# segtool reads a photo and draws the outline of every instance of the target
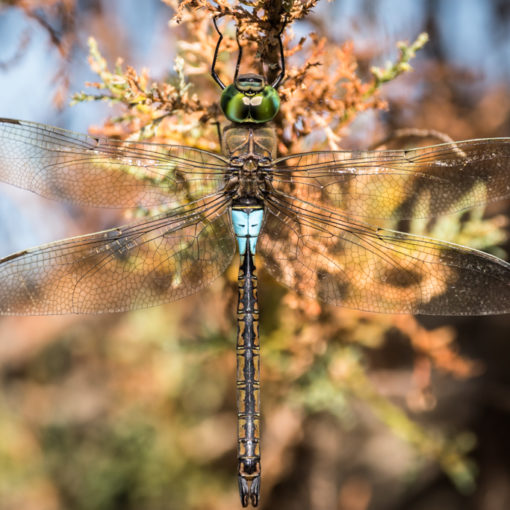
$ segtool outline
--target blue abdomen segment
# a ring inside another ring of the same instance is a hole
[[[263,208],[233,208],[231,212],[234,230],[238,243],[240,255],[245,255],[247,244],[249,244],[250,253],[254,254],[256,249],[256,245],[263,221]]]

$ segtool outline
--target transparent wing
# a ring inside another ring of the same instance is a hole
[[[406,150],[362,152],[349,152],[337,151],[306,153],[279,159],[275,163],[272,182],[276,190],[294,195],[300,199],[338,209],[358,218],[389,219],[394,220],[431,217],[465,209],[510,196],[510,138],[497,138],[465,141]]]
[[[120,311],[147,307],[178,299],[190,294],[209,284],[227,268],[236,249],[227,211],[228,201],[221,195],[216,195],[173,211],[130,225],[88,235],[63,240],[20,252],[0,260],[0,314],[32,314],[95,313]]]
[[[121,208],[164,205],[176,207],[219,191],[224,186],[224,174],[228,166],[225,159],[212,153],[192,148],[140,142],[131,142],[97,138],[35,123],[8,119],[0,119],[0,180],[52,199],[59,199],[97,207],[117,207]]]
[[[338,214],[283,194],[269,196],[266,206],[266,221],[256,250],[266,259],[264,265],[277,280],[299,293],[333,304],[372,312],[447,315],[478,315],[510,312],[510,264],[490,255],[468,248],[427,238],[379,228],[347,220]]]

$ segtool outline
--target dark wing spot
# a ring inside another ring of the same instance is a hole
[[[406,288],[414,286],[419,284],[423,279],[423,275],[417,272],[406,269],[399,269],[393,268],[386,271],[383,279],[384,283],[394,287],[402,288]]]
[[[340,274],[332,274],[323,270],[319,270],[317,273],[317,298],[322,301],[327,302],[331,302],[334,300],[338,302],[345,301],[348,295],[349,288],[350,286],[348,281]]]
[[[174,279],[174,275],[169,272],[167,273],[159,272],[151,276],[150,281],[150,285],[153,290],[158,294],[163,294],[167,292],[172,286]]]

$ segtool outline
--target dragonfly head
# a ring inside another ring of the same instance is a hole
[[[235,123],[263,123],[271,121],[278,112],[280,104],[280,100],[277,92],[275,88],[267,84],[263,76],[257,74],[249,73],[237,76],[234,83],[225,88],[222,93],[220,101],[220,105],[224,113],[229,120]]]

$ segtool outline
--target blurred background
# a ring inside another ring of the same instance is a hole
[[[262,509],[361,510],[510,509],[510,317],[418,318],[370,314],[321,305],[301,298],[274,283],[259,264],[262,354],[263,454]],[[106,316],[2,317],[0,323],[0,510],[105,510],[230,509],[239,507],[236,483],[235,424],[235,318],[237,269],[235,265],[202,294],[152,309]],[[339,145],[346,149],[371,147],[401,128],[437,129],[455,139],[510,136],[510,3],[506,0],[341,0],[319,3],[308,18],[293,25],[296,39],[313,31],[339,46],[351,40],[360,75],[397,57],[396,41],[413,40],[424,30],[431,40],[412,62],[413,70],[384,85],[379,93],[389,107],[362,111],[342,130]],[[71,94],[85,89],[85,81],[98,81],[87,63],[87,37],[95,37],[101,52],[112,67],[118,56],[136,69],[149,68],[151,79],[163,81],[172,73],[179,40],[186,37],[185,28],[170,23],[173,2],[122,0],[0,1],[0,115],[45,123],[84,132],[113,114],[105,102],[85,102],[69,107]],[[0,184],[0,256],[66,236],[99,230],[119,220],[117,213],[80,209],[55,202]],[[455,239],[506,258],[510,248],[505,231],[509,203],[499,203],[469,217],[452,220],[460,224]]]

